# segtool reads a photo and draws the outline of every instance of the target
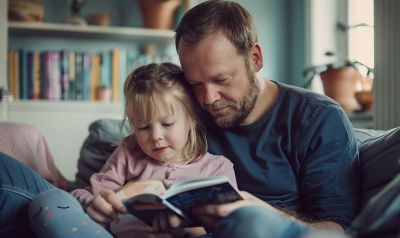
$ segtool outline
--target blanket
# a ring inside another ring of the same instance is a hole
[[[67,189],[68,183],[66,179],[57,168],[55,164],[47,143],[45,136],[36,128],[32,126],[20,123],[4,122],[0,122],[0,151],[16,159],[37,172],[43,177],[61,189]]]

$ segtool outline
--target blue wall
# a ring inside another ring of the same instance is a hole
[[[253,15],[257,29],[259,33],[259,40],[263,49],[264,61],[264,67],[261,73],[267,78],[273,80],[296,85],[303,85],[302,72],[305,68],[304,59],[304,44],[304,0],[235,0],[243,6]]]

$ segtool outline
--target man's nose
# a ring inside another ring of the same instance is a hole
[[[209,105],[220,99],[219,93],[217,88],[213,85],[206,85],[205,87],[204,85],[203,99],[203,103],[207,105]]]

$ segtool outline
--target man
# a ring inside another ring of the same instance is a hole
[[[202,3],[189,10],[184,16],[176,31],[176,46],[185,76],[199,102],[210,118],[207,127],[207,137],[210,153],[225,155],[234,163],[239,189],[244,190],[254,195],[244,194],[246,200],[226,205],[206,205],[197,210],[204,222],[212,227],[239,207],[251,204],[261,205],[273,214],[288,218],[296,224],[300,223],[307,227],[335,230],[342,230],[349,225],[357,211],[357,172],[353,167],[353,162],[358,160],[358,152],[352,128],[347,116],[337,103],[322,95],[262,78],[259,72],[263,66],[263,56],[251,15],[236,2],[215,0]],[[177,226],[176,219],[169,219],[170,225]]]

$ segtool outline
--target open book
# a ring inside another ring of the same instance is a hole
[[[181,217],[190,221],[192,225],[199,225],[200,223],[190,209],[197,205],[210,203],[213,204],[221,204],[231,202],[242,199],[238,192],[230,183],[227,177],[217,176],[198,179],[188,180],[176,184],[167,190],[161,181],[138,181],[127,183],[116,193],[131,214],[135,216],[150,226],[152,226],[153,219],[157,216],[159,212],[168,209],[172,211]]]

